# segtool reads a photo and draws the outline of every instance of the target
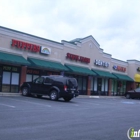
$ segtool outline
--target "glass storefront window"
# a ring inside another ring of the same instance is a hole
[[[20,68],[18,67],[9,66],[5,65],[7,66],[3,66],[2,71],[3,69],[2,76],[3,74],[2,79],[2,90],[0,91],[5,92],[16,92],[16,94],[19,90],[19,79],[20,75],[19,71],[20,73]]]
[[[26,74],[26,82],[29,82],[39,77],[39,75]]]
[[[82,90],[82,77],[78,77],[78,90]]]
[[[101,94],[102,86],[102,80],[103,79],[99,78],[97,80],[97,89],[99,96]]]
[[[102,78],[101,91],[104,92],[105,86],[105,80]]]
[[[112,95],[117,95],[117,80],[112,80]]]
[[[108,90],[108,79],[105,79],[105,92],[109,91]]]
[[[95,78],[94,81],[94,91],[97,91],[97,78]]]
[[[39,75],[33,75],[33,80],[39,77]]]
[[[32,75],[30,74],[26,74],[26,82],[28,82],[32,81]]]
[[[87,93],[87,78],[85,77],[83,77],[83,93],[82,94],[86,95]]]
[[[10,72],[3,72],[3,75],[2,84],[10,84]]]
[[[83,79],[83,90],[86,90],[87,86],[87,80],[85,76]]]
[[[19,73],[12,73],[12,77],[11,82],[12,85],[18,85],[19,83]]]

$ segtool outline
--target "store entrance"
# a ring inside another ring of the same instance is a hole
[[[102,79],[100,78],[98,78],[97,83],[97,87],[98,95],[101,95],[102,87]]]
[[[0,93],[2,89],[2,67],[0,67]]]
[[[3,65],[1,72],[2,77],[1,84],[1,91],[3,92],[7,92],[18,93],[19,91],[19,83],[20,71],[20,67],[11,66],[5,65]]]

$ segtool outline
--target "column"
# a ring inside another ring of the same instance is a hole
[[[112,88],[112,79],[109,79],[108,82],[109,82],[108,87],[108,95],[111,96]]]
[[[88,76],[88,79],[87,83],[88,81],[87,86],[87,95],[91,95],[91,78],[92,77]]]
[[[22,65],[21,70],[20,83],[20,87],[23,83],[24,82],[26,81],[26,74],[27,66],[23,66]]]

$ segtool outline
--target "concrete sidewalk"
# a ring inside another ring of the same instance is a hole
[[[0,96],[21,96],[21,93],[10,93],[4,92],[0,92]]]
[[[95,99],[100,98],[108,98],[113,99],[122,98],[126,98],[123,96],[97,96],[89,95],[91,96],[87,95],[80,95],[77,97],[75,98],[97,98]],[[21,93],[10,93],[0,92],[0,96],[21,96]]]
[[[77,97],[75,98],[97,98],[95,99],[102,98],[107,98],[114,99],[121,98],[125,98],[125,96],[97,96],[89,95],[91,96],[87,95],[80,95]]]

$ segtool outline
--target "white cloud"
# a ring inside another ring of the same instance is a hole
[[[139,48],[140,44],[139,38],[140,34],[140,27],[139,29],[140,21],[140,7],[139,9],[140,1],[138,0],[133,1],[131,0],[71,0],[29,0],[31,1],[25,0],[1,0],[0,7],[0,25],[17,30],[42,37],[56,41],[67,40],[71,40],[75,38],[84,37],[91,35],[96,39],[100,46],[106,53],[110,53],[113,57],[124,60],[131,59],[136,59],[140,60],[140,55],[139,57],[140,52]]]

